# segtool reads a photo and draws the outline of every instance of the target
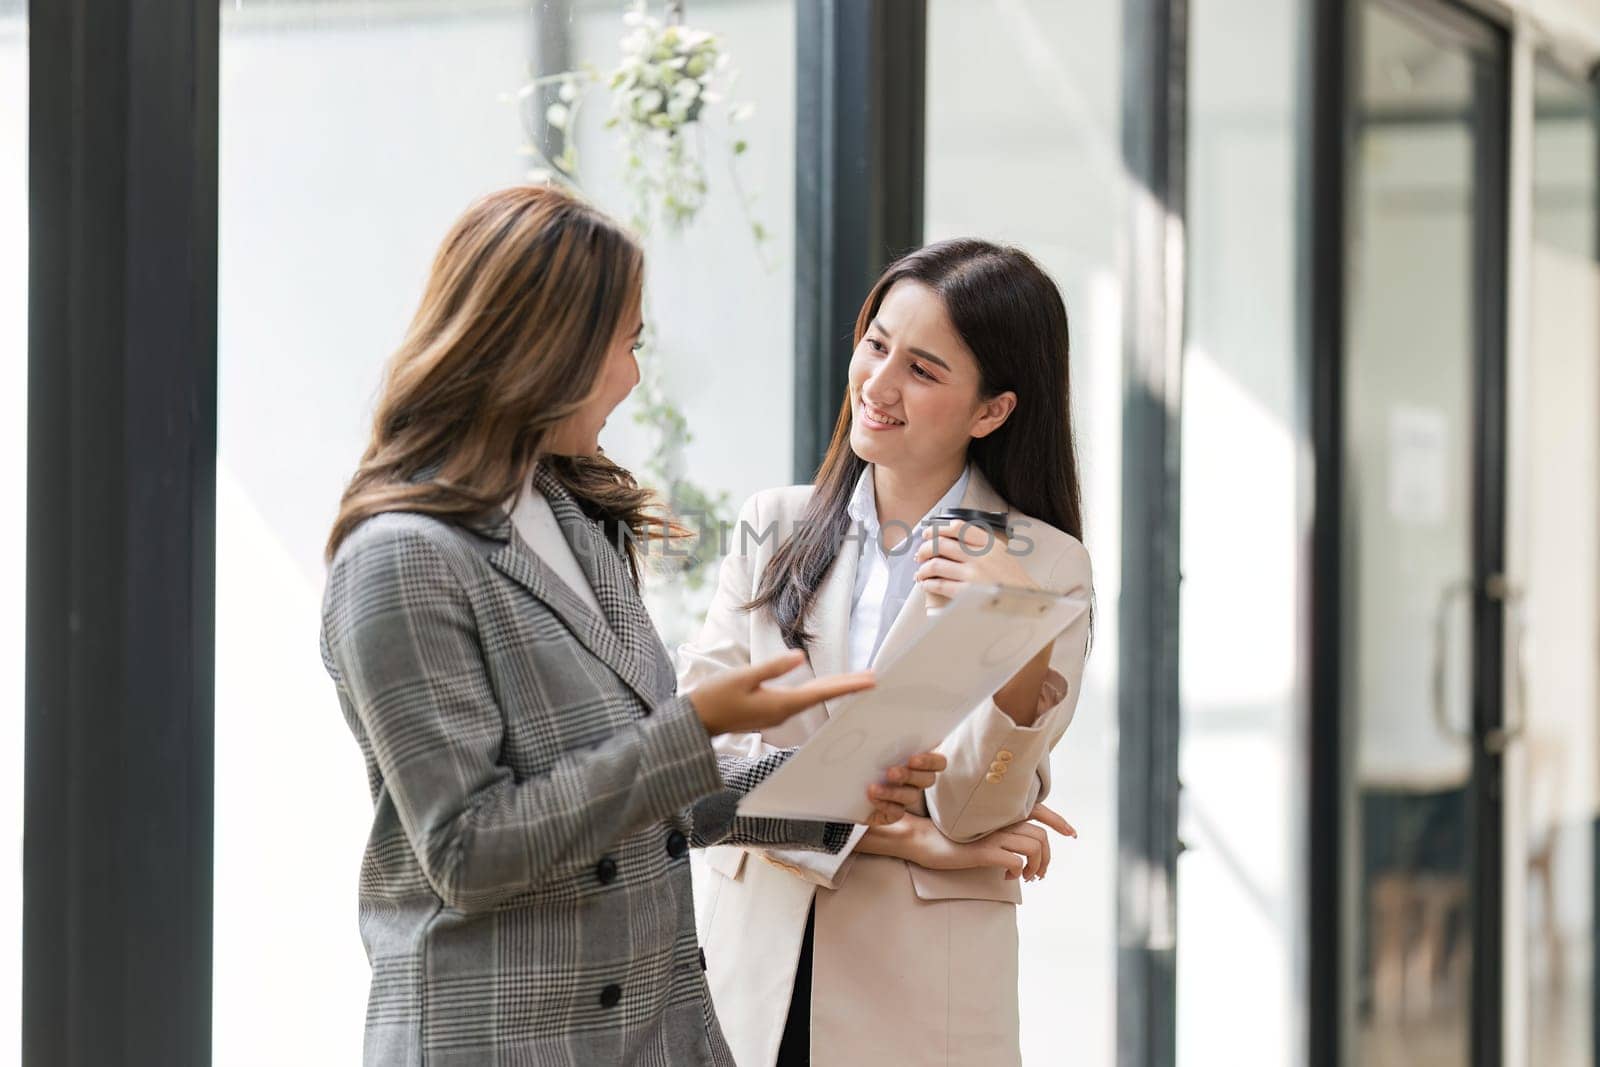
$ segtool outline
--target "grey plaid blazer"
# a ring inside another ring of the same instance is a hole
[[[849,827],[733,817],[737,796],[769,774],[788,753],[758,760],[719,759],[686,696],[676,696],[675,673],[620,555],[561,485],[541,467],[534,473],[606,616],[598,619],[519,537],[507,518],[471,529],[413,513],[385,513],[360,524],[333,559],[323,606],[321,650],[364,759],[376,810],[359,877],[359,921],[372,971],[364,1050],[367,1064],[624,1065],[733,1064],[711,1006],[696,937],[687,850],[691,843],[785,844],[838,850]]]

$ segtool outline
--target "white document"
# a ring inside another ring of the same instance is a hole
[[[1088,608],[1087,599],[1046,592],[970,583],[938,613],[921,624],[920,632],[887,663],[874,664],[876,687],[841,699],[835,714],[781,767],[738,803],[739,815],[864,822],[872,809],[866,793],[870,784],[883,781],[884,772],[915,754],[933,749],[1040,649],[1052,642]]]

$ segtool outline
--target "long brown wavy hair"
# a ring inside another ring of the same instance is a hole
[[[941,297],[953,325],[975,358],[980,372],[979,394],[984,400],[1010,389],[1018,395],[1017,406],[1000,428],[969,443],[967,456],[1011,507],[1083,539],[1079,470],[1071,418],[1069,321],[1060,292],[1048,275],[1024,251],[975,239],[954,239],[928,245],[891,263],[872,288],[857,317],[853,344],[859,345],[890,288],[905,279],[927,285]],[[771,609],[788,648],[801,648],[813,639],[805,627],[807,614],[849,528],[848,502],[866,465],[849,444],[853,410],[848,393],[843,400],[830,443],[814,481],[815,490],[796,523],[796,533],[780,546],[761,575],[755,595],[743,610]]]
[[[541,456],[544,441],[595,389],[610,345],[639,304],[644,266],[642,249],[629,234],[600,211],[556,187],[527,185],[502,189],[478,199],[453,225],[436,254],[419,308],[386,371],[368,446],[344,493],[326,548],[328,560],[362,520],[389,511],[419,512],[463,524],[483,523],[518,492],[538,459],[602,527],[611,543],[621,545],[637,582],[639,542],[685,534],[626,470],[604,457]]]

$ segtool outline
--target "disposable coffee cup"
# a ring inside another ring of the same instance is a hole
[[[986,528],[994,539],[995,548],[1009,535],[1009,522],[1007,513],[960,507],[943,508],[928,519],[927,525],[936,529],[958,522],[962,522]],[[925,598],[927,615],[937,615],[948,603],[949,597],[929,592]]]

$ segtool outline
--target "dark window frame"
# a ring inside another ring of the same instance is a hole
[[[209,0],[127,5],[107,0],[34,0],[29,10],[29,332],[22,1059],[29,1064],[206,1063],[211,1056],[215,523],[218,6]]]
[[[1118,1067],[1169,1067],[1176,1062],[1177,913],[1179,836],[1181,424],[1186,266],[1181,230],[1186,218],[1189,0],[1123,0],[1123,161],[1128,175],[1147,195],[1128,198],[1130,244],[1124,263],[1121,549],[1118,688],[1117,1057]]]
[[[1341,646],[1342,524],[1345,298],[1344,247],[1350,129],[1347,106],[1351,44],[1356,5],[1343,0],[1311,0],[1300,49],[1308,59],[1299,98],[1306,132],[1299,145],[1299,186],[1303,194],[1297,216],[1299,372],[1295,379],[1300,424],[1310,428],[1313,460],[1313,515],[1300,569],[1309,576],[1309,601],[1301,651],[1307,707],[1304,754],[1309,773],[1306,813],[1308,913],[1307,974],[1308,1019],[1306,1056],[1311,1067],[1340,1067],[1344,1058],[1346,949],[1343,922],[1346,818],[1343,790],[1347,757],[1342,717]]]
[[[830,440],[847,384],[855,320],[860,303],[883,268],[899,255],[922,244],[925,158],[926,0],[807,0],[796,4],[796,170],[794,424],[793,475],[796,483],[812,483]]]

